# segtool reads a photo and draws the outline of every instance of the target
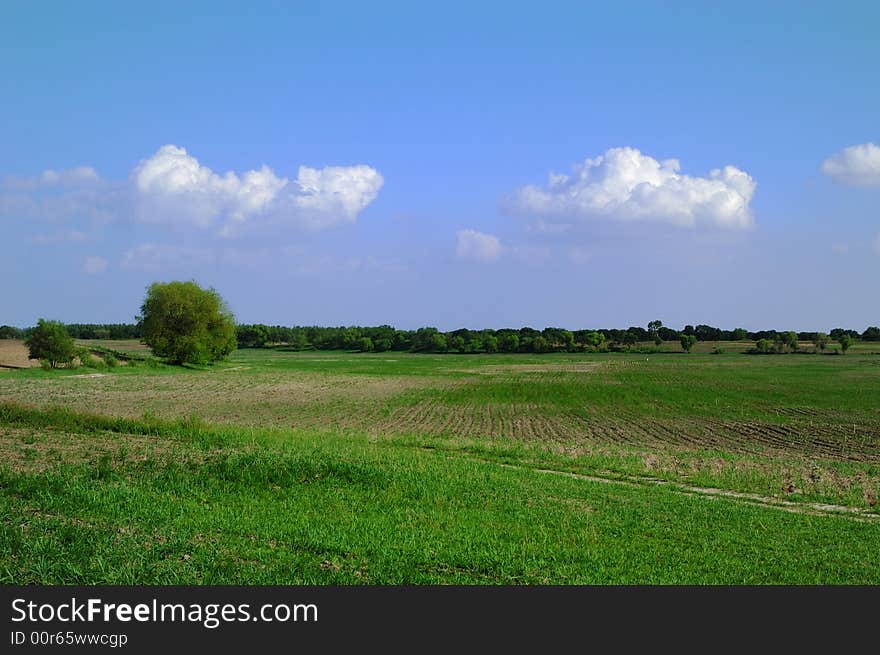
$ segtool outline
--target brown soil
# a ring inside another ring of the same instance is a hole
[[[40,365],[38,360],[32,360],[28,358],[28,350],[23,341],[11,339],[0,339],[0,367],[20,368],[37,367]]]

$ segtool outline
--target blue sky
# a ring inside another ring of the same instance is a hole
[[[876,285],[880,274],[880,110],[880,7],[875,3],[582,3],[309,3],[214,3],[4,3],[0,13],[0,217],[4,246],[0,264],[0,322],[26,326],[43,316],[74,322],[132,321],[150,281],[189,278],[217,288],[242,322],[460,327],[627,327],[658,318],[670,326],[705,323],[726,327],[822,329],[880,324]]]

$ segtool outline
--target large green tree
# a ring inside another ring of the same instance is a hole
[[[173,281],[166,283],[154,283],[148,288],[139,319],[144,341],[157,356],[166,358],[173,363],[205,364],[224,359],[235,350],[237,343],[234,317],[219,294],[213,289],[203,289],[195,281]]]
[[[40,318],[37,325],[24,343],[28,347],[30,358],[48,361],[52,368],[57,368],[62,365],[68,365],[73,361],[75,353],[75,343],[68,333],[63,323],[55,321],[49,321]]]

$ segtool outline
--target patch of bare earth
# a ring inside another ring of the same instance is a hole
[[[116,461],[134,462],[162,456],[168,456],[178,450],[174,442],[149,436],[112,433],[80,434],[60,431],[0,426],[0,467],[17,472],[40,472],[64,465],[93,463],[107,456]]]
[[[22,340],[8,339],[0,339],[0,368],[24,368],[37,367],[40,365],[38,360],[28,359],[29,351]]]
[[[585,444],[617,443],[637,447],[648,447],[662,451],[668,449],[715,450],[743,454],[769,454],[792,455],[867,462],[880,462],[880,426],[866,424],[858,426],[854,437],[853,427],[824,423],[781,425],[752,422],[714,420],[700,417],[667,419],[649,418],[623,409],[615,414],[593,414],[586,410],[578,412],[555,412],[538,403],[478,403],[449,406],[429,397],[411,405],[395,408],[364,427],[374,433],[416,433],[482,439],[510,439],[529,442],[538,442],[550,447],[574,447]]]
[[[593,372],[606,365],[604,362],[581,362],[579,363],[559,363],[537,364],[515,364],[483,365],[478,368],[468,369],[455,369],[461,372],[473,373],[485,375],[495,375],[509,373],[531,373],[554,372],[572,372],[576,373],[587,372]]]
[[[61,406],[76,407],[78,411],[116,416],[139,417],[147,412],[163,418],[176,418],[195,415],[211,422],[289,427],[364,427],[385,409],[387,401],[408,391],[440,386],[443,382],[420,376],[377,377],[341,375],[251,373],[233,372],[215,374],[105,375],[101,377],[64,376],[38,379],[0,380],[0,402],[9,401],[32,406]]]

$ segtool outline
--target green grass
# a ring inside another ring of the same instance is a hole
[[[70,414],[45,415],[7,411],[3,420],[39,427],[44,439],[61,427],[85,431],[90,439],[117,439],[123,429],[139,428],[144,438],[168,440],[170,449],[148,458],[127,459],[124,454],[30,473],[5,470],[0,474],[2,523],[0,538],[0,579],[7,583],[211,584],[646,583],[877,583],[880,579],[876,550],[880,524],[833,516],[800,515],[728,500],[686,496],[672,489],[605,484],[504,467],[464,454],[449,457],[441,451],[361,436],[254,430],[238,438],[233,430],[158,423],[101,424]]]
[[[880,358],[872,354],[755,356],[732,354],[429,355],[243,350],[223,364],[205,369],[119,366],[85,378],[82,370],[0,372],[0,581],[23,583],[552,583],[880,583],[876,553],[880,527]],[[709,497],[691,487],[757,494],[760,500]],[[602,482],[541,473],[541,469],[598,477]],[[849,507],[814,514],[814,502]],[[772,507],[787,502],[796,514]]]

